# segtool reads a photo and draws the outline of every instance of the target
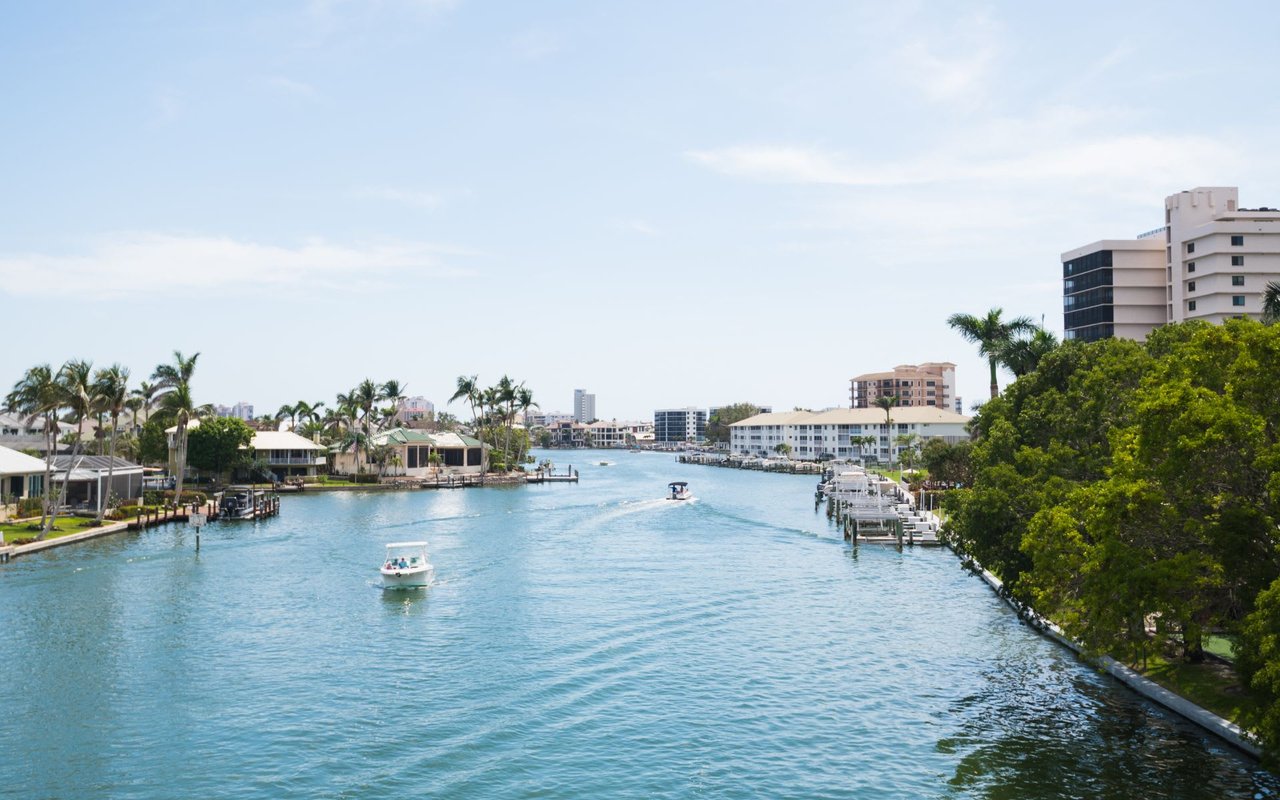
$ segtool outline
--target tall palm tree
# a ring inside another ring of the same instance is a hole
[[[391,402],[394,408],[391,418],[393,420],[398,419],[400,408],[400,402],[407,398],[405,392],[407,387],[397,380],[392,379],[383,383],[379,388],[381,398]]]
[[[891,409],[899,404],[897,395],[880,395],[874,402],[875,405],[885,411],[886,417],[885,429],[889,456],[889,463],[891,468],[893,463],[892,428]]]
[[[1266,324],[1274,324],[1280,321],[1280,282],[1269,281],[1264,291],[1262,310],[1262,321]]]
[[[1001,355],[1000,360],[1016,377],[1021,377],[1034,371],[1043,357],[1051,352],[1060,345],[1054,333],[1038,327],[1029,338],[1016,338],[1010,341]]]
[[[193,399],[190,382],[200,352],[187,358],[179,351],[174,351],[174,362],[157,366],[151,379],[158,382],[158,397],[161,407],[173,414],[176,420],[175,445],[176,483],[175,503],[181,502],[186,466],[188,424],[197,412]]]
[[[484,460],[483,428],[478,411],[482,398],[477,375],[465,376],[457,377],[455,393],[451,396],[448,402],[452,403],[456,400],[465,399],[471,407],[473,418],[473,432],[481,442],[482,464],[482,472]]]
[[[1003,353],[1011,341],[1021,334],[1033,332],[1037,327],[1029,317],[1018,317],[1008,321],[1002,320],[1002,309],[997,307],[990,310],[985,317],[977,317],[973,315],[961,313],[952,314],[947,321],[950,327],[960,333],[965,340],[979,345],[979,354],[988,358],[990,370],[990,391],[992,400],[998,396],[997,368]]]
[[[111,367],[98,370],[94,377],[93,390],[98,402],[98,406],[111,416],[111,429],[108,470],[106,485],[110,494],[113,479],[115,462],[119,417],[126,408],[130,400],[128,386],[130,370],[114,363]],[[102,523],[108,504],[105,498],[99,498],[99,507],[96,519],[98,525]]]
[[[510,443],[513,430],[513,419],[514,409],[517,398],[517,387],[510,377],[504,374],[494,388],[494,399],[502,413],[505,430],[503,453],[505,468],[509,471],[512,467],[511,460]]]
[[[914,465],[915,459],[915,454],[919,444],[919,435],[915,433],[899,434],[895,439],[895,443],[899,448],[900,461],[910,470]]]
[[[539,407],[534,398],[532,391],[522,382],[516,390],[516,394],[514,410],[520,413],[522,417],[532,409]],[[517,463],[523,464],[526,453],[526,448],[529,443],[527,435],[523,440],[524,444],[521,446]]]
[[[149,420],[149,412],[153,408],[156,394],[160,391],[161,387],[159,384],[155,384],[144,381],[139,384],[139,388],[133,390],[132,395],[142,400],[141,410],[144,412],[144,426]]]
[[[293,430],[296,425],[296,420],[299,412],[296,405],[284,404],[275,413],[274,418],[277,422],[288,416],[290,420],[289,430]]]
[[[53,463],[56,451],[58,424],[58,416],[62,407],[62,395],[54,373],[48,363],[29,368],[5,399],[4,404],[6,409],[24,416],[26,425],[30,426],[37,419],[42,419],[45,442],[45,471],[43,485],[41,532],[36,538],[43,539],[52,527],[56,511],[56,504],[52,484]]]
[[[379,386],[371,380],[366,378],[351,391],[351,400],[360,411],[366,458],[366,464],[371,463],[370,450],[370,438],[373,432],[371,428],[374,424],[374,410],[381,397]]]
[[[94,415],[97,409],[92,380],[93,369],[91,362],[79,359],[74,359],[65,363],[58,373],[57,380],[63,396],[63,404],[75,419],[77,427],[77,431],[64,487],[69,488],[70,475],[72,470],[77,468],[84,453],[83,446],[83,431],[85,420]]]

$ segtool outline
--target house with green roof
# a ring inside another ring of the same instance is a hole
[[[385,463],[382,467],[382,474],[387,476],[416,477],[427,477],[439,474],[479,474],[483,472],[482,442],[475,438],[451,432],[434,432],[400,427],[381,432],[372,436],[370,442],[372,448],[387,448]],[[354,475],[362,465],[367,469],[379,469],[365,464],[363,447],[358,455],[349,447],[333,454],[333,472]]]

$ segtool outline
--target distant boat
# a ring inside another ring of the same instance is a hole
[[[423,541],[408,542],[390,543],[386,545],[387,555],[380,570],[384,589],[427,587],[432,581],[434,576],[434,567],[427,560],[427,542]]]
[[[687,482],[679,481],[669,483],[669,495],[667,499],[674,500],[688,500],[692,498],[691,492],[688,488]]]
[[[599,467],[600,466],[610,466],[614,465],[614,462],[610,461],[602,461],[598,462]]]

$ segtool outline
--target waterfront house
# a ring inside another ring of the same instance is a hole
[[[293,432],[292,431],[255,431],[250,444],[243,449],[249,451],[249,457],[256,464],[263,465],[278,478],[298,476],[313,477],[327,464],[327,454],[324,446]],[[174,468],[174,455],[176,447],[176,426],[167,429],[171,469]],[[188,423],[188,432],[197,429],[200,423],[198,419]]]
[[[7,515],[6,509],[11,505],[27,498],[40,496],[43,492],[45,461],[3,446],[0,446],[0,519],[5,519]]]
[[[342,474],[357,474],[362,467],[367,471],[380,471],[385,476],[418,477],[457,474],[479,474],[483,473],[481,443],[478,439],[451,432],[428,432],[420,429],[394,428],[374,435],[370,439],[371,449],[387,448],[382,464],[366,465],[363,447],[357,454],[351,447],[337,450],[333,456],[333,471]]]
[[[0,445],[15,450],[32,450],[44,454],[46,446],[43,417],[29,418],[0,412]],[[77,432],[77,427],[68,423],[57,422],[58,431],[55,437],[54,452],[67,452],[72,446],[61,441],[65,436]]]
[[[61,499],[61,505],[77,510],[97,512],[114,496],[122,501],[140,496],[143,483],[143,467],[118,457],[113,460],[111,456],[71,455],[59,455],[54,457],[53,483],[65,486],[65,492]]]
[[[867,448],[865,456],[873,460],[889,461],[891,454],[896,461],[901,449],[896,440],[899,435],[916,434],[921,443],[930,438],[938,438],[951,443],[969,440],[967,426],[970,418],[946,409],[929,406],[895,407],[890,410],[891,425],[886,425],[884,410],[879,408],[839,408],[819,412],[799,411],[757,415],[731,425],[730,451],[735,455],[765,457],[773,455],[780,444],[789,445],[792,458],[800,460],[857,459],[865,455],[850,441],[853,436],[875,436],[876,443]]]

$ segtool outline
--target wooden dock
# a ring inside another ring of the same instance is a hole
[[[574,469],[570,466],[564,474],[559,474],[540,471],[536,471],[527,475],[525,479],[525,483],[530,484],[538,484],[556,482],[577,483],[579,479],[578,471]]]

